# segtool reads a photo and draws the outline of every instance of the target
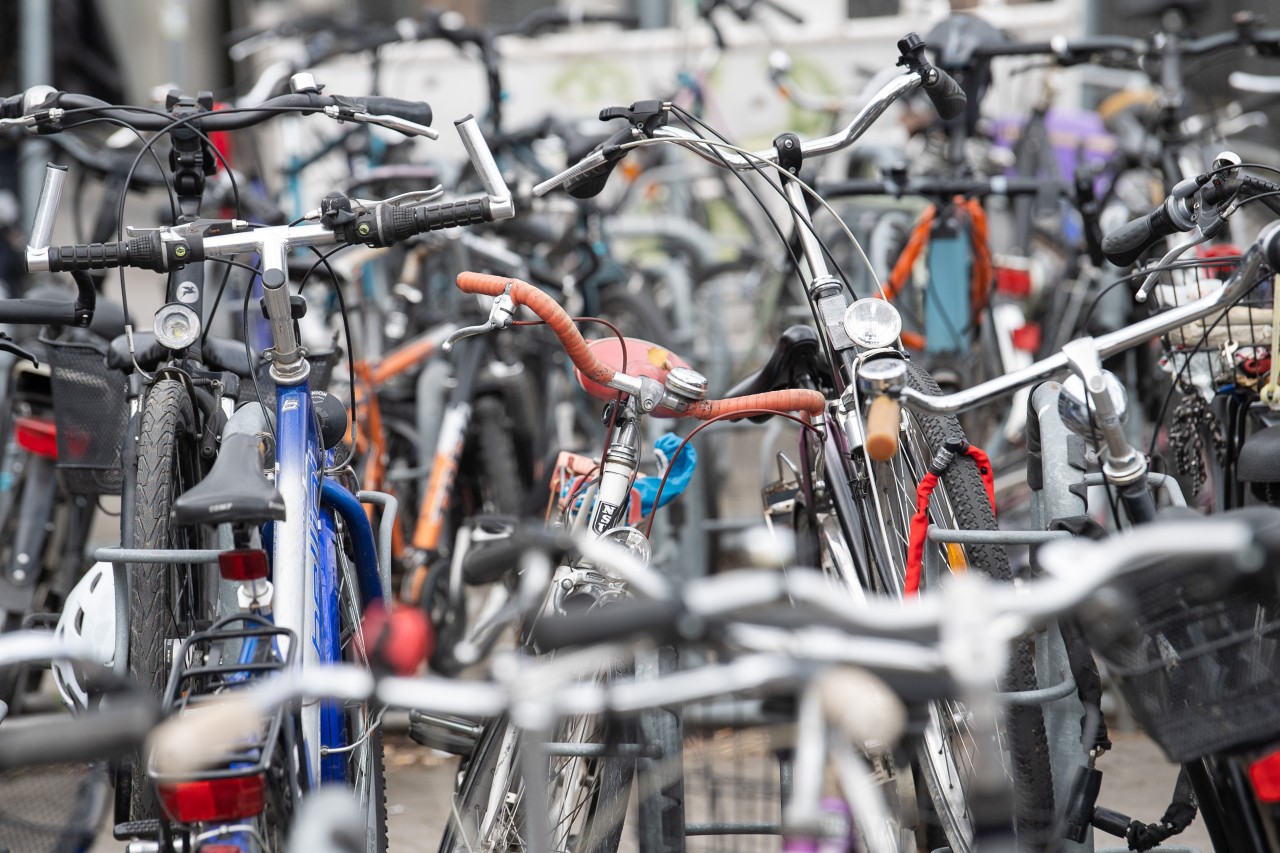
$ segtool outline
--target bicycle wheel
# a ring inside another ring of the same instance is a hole
[[[885,590],[901,594],[904,583],[910,520],[916,509],[916,489],[936,454],[965,435],[954,417],[908,413],[899,452],[891,461],[871,466],[870,516],[881,528],[872,531],[869,552],[878,555],[879,580]],[[972,826],[965,795],[977,750],[984,748],[968,732],[965,709],[956,702],[935,704],[919,758],[924,782],[933,808],[953,851],[970,850]],[[1012,780],[1015,799],[1015,830],[1023,847],[1031,850],[1045,843],[1052,828],[1054,795],[1044,719],[1039,706],[1015,705],[1008,709],[1001,736],[1006,770]],[[928,506],[930,523],[947,529],[996,530],[995,517],[975,461],[967,456],[956,456],[942,474]],[[1003,546],[990,544],[954,545],[927,543],[925,563],[952,567],[952,571],[982,570],[998,581],[1012,582],[1011,568]],[[1024,638],[1013,645],[1009,670],[1000,685],[1004,691],[1028,691],[1037,688],[1032,641]],[[907,384],[921,393],[937,395],[940,389],[926,371],[908,364]]]
[[[504,717],[491,722],[485,729],[462,776],[453,811],[439,849],[444,853],[483,850],[526,850],[525,834],[524,781],[520,773],[519,731]],[[548,817],[553,850],[571,853],[614,853],[620,844],[635,761],[629,756],[607,755],[592,757],[551,756],[548,782],[550,809]],[[562,721],[553,740],[560,744],[606,744],[633,742],[632,726],[595,717],[578,717]]]
[[[182,382],[162,379],[153,386],[144,405],[139,429],[131,548],[140,549],[200,548],[203,544],[199,528],[180,528],[171,524],[170,509],[174,500],[199,479],[201,469],[195,439],[195,418],[189,396]],[[181,638],[207,616],[217,597],[208,594],[209,575],[205,566],[142,563],[129,566],[129,672],[139,685],[157,697],[162,695],[171,670],[167,652],[170,641]],[[144,767],[135,765],[132,771],[131,810],[133,821],[155,818],[158,806]]]

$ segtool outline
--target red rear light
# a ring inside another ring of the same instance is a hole
[[[1041,329],[1038,323],[1027,323],[1011,332],[1011,342],[1016,349],[1033,354],[1039,351],[1041,344]]]
[[[1249,774],[1255,793],[1261,801],[1268,803],[1275,803],[1280,802],[1280,749],[1254,762],[1249,766]]]
[[[263,792],[264,780],[262,774],[197,781],[159,784],[157,788],[162,806],[168,818],[179,823],[218,822],[253,816],[261,813],[264,807]]]
[[[266,551],[255,549],[240,549],[219,553],[219,560],[220,574],[224,580],[233,581],[250,581],[266,578],[269,573]]]
[[[1032,287],[1030,265],[1026,258],[1005,257],[998,261],[995,271],[996,275],[996,288],[998,292],[1017,298],[1024,298],[1030,294]]]
[[[19,446],[30,453],[50,459],[57,459],[57,430],[54,421],[28,416],[20,416],[15,419],[15,437]]]

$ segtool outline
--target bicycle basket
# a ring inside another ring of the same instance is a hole
[[[244,402],[262,402],[274,408],[276,396],[276,386],[270,375],[270,362],[263,361],[256,368],[257,382],[250,378],[241,378],[239,399]],[[308,381],[312,391],[326,391],[335,366],[340,362],[344,354],[340,348],[327,351],[313,353],[306,356],[309,367]]]
[[[1164,338],[1166,370],[1194,377],[1198,374],[1206,376],[1206,385],[1234,382],[1238,370],[1249,376],[1257,372],[1257,366],[1269,362],[1273,314],[1273,292],[1268,276],[1230,308],[1170,331]],[[1220,288],[1238,266],[1240,258],[1233,247],[1214,247],[1212,253],[1169,272],[1154,289],[1156,304],[1163,308],[1174,308],[1208,295]]]
[[[1192,565],[1161,565],[1158,581],[1145,571],[1117,585],[1132,603],[1131,619],[1125,624],[1085,626],[1097,654],[1119,685],[1134,715],[1172,762],[1183,763],[1280,735],[1280,595],[1273,585],[1262,591],[1256,586],[1224,590],[1212,562],[1198,561]]]
[[[57,432],[57,468],[64,488],[70,493],[91,495],[121,492],[121,454],[128,417],[125,374],[106,366],[104,347],[90,342],[61,341],[41,338],[51,369],[51,386]]]
[[[0,771],[0,850],[28,853],[56,853],[86,849],[92,843],[108,800],[109,783],[106,765],[74,763]]]

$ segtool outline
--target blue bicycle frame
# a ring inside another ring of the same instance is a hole
[[[355,576],[362,611],[375,600],[383,597],[372,528],[360,501],[337,482],[324,476],[325,453],[320,444],[309,384],[305,375],[299,383],[279,386],[276,404],[276,484],[286,503],[286,520],[274,523],[271,535],[275,623],[292,631],[301,647],[297,659],[304,669],[338,662],[342,659],[341,636],[339,537],[336,519],[340,515],[354,544]],[[302,740],[308,765],[308,779],[312,785],[348,781],[346,752],[335,752],[347,746],[347,724],[343,707],[332,703],[313,703],[302,706]]]

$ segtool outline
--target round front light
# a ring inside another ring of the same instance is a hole
[[[887,301],[877,298],[865,298],[856,301],[847,308],[843,320],[845,331],[855,344],[866,349],[871,349],[891,346],[901,334],[901,319],[896,309]]]
[[[611,529],[600,537],[601,541],[608,542],[624,549],[633,557],[646,565],[650,562],[651,554],[651,545],[647,537],[639,529],[629,526],[625,526]]]
[[[158,342],[168,348],[175,350],[183,350],[193,345],[199,337],[201,330],[199,316],[188,306],[177,303],[169,303],[160,308],[155,316],[154,329]]]

